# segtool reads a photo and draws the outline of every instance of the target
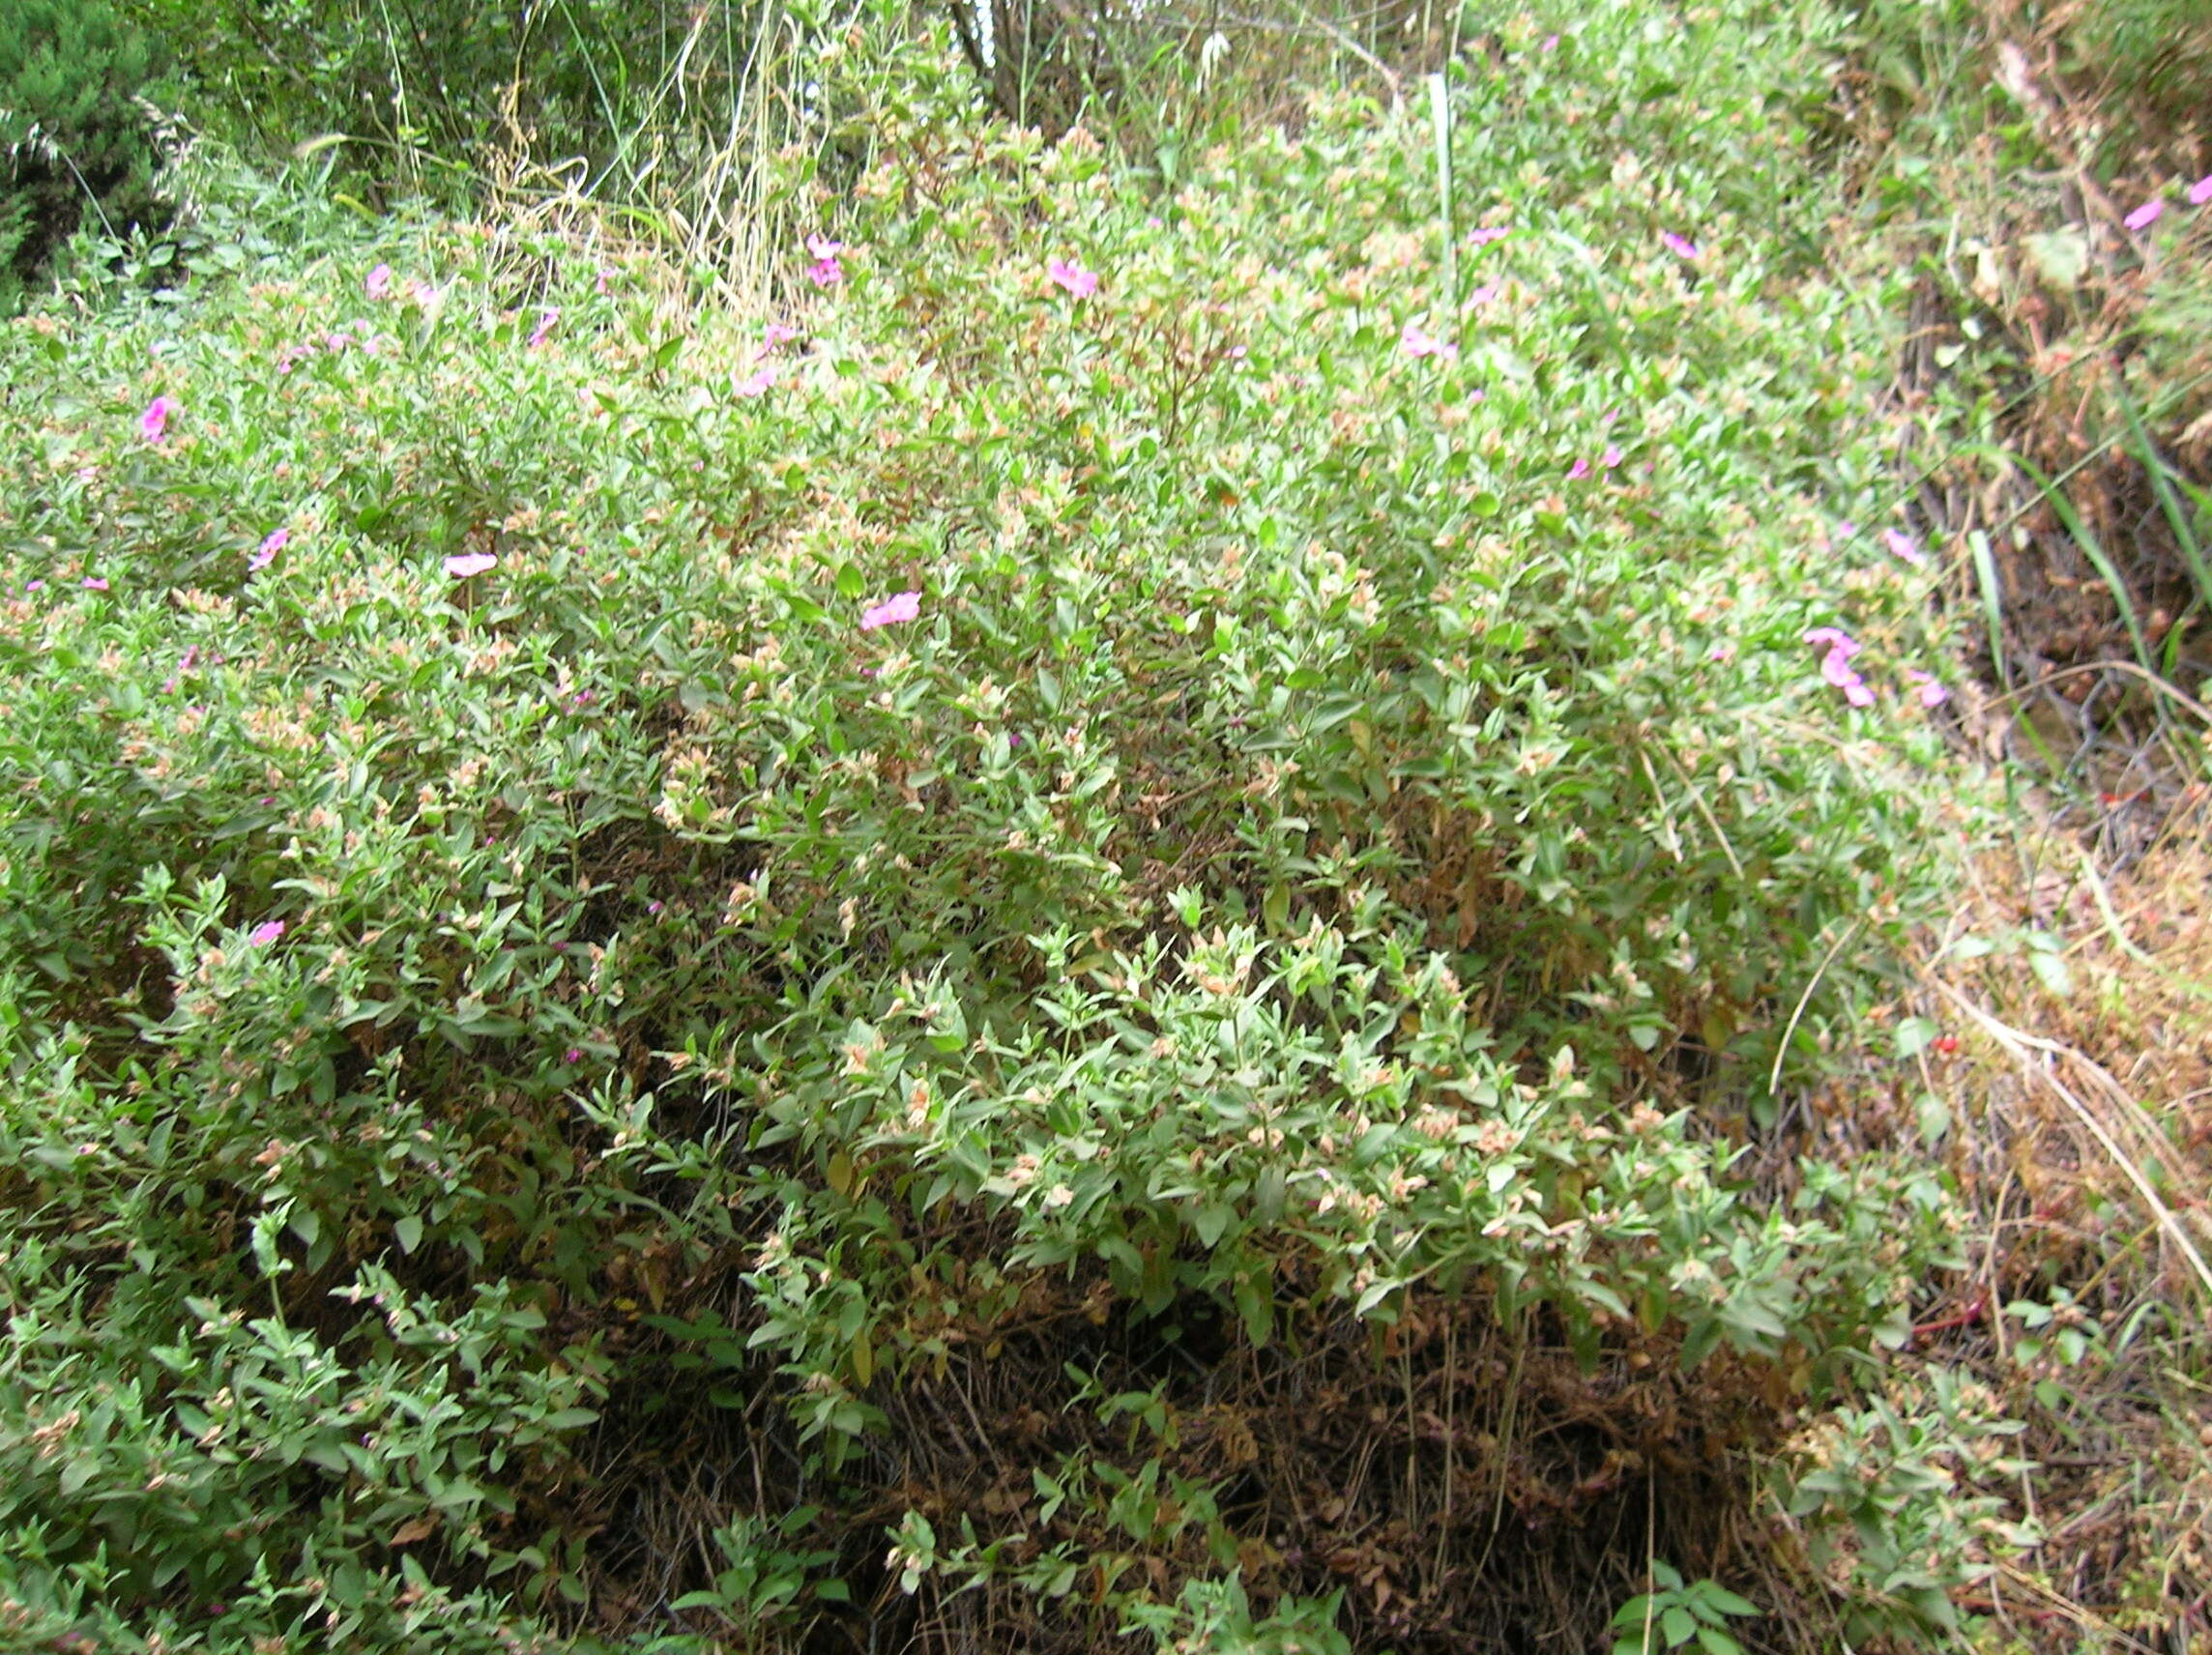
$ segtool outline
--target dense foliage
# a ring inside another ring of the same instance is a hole
[[[568,235],[423,224],[220,249],[184,295],[33,314],[0,334],[0,451],[15,523],[0,558],[0,1610],[13,1636],[267,1648],[797,1647],[808,1639],[1066,1648],[1149,1630],[1163,1649],[1435,1648],[1643,1626],[1671,1643],[1783,1646],[1774,1590],[1819,1594],[1851,1639],[1938,1631],[2014,1531],[1976,1484],[2001,1430],[1978,1384],[1883,1371],[1958,1250],[1949,1178],[1917,1146],[1832,1157],[1809,1126],[1840,1030],[1890,992],[1885,946],[1938,900],[1927,850],[1967,820],[1927,778],[1951,704],[1920,614],[1931,577],[1868,412],[1879,329],[1832,266],[1819,131],[1844,37],[1822,7],[1730,4],[1515,20],[1454,65],[1443,166],[1427,111],[1316,97],[1298,124],[1147,174],[971,116],[942,36],[873,81],[871,160],[842,201],[784,181],[822,219],[783,255],[794,309],[684,314],[658,269]],[[1740,1531],[1801,1547],[1754,1582]]]
[[[105,0],[15,0],[0,15],[0,148],[7,164],[0,176],[0,316],[12,312],[46,266],[55,247],[86,221],[114,236],[159,227],[166,214],[154,184],[159,160],[154,130],[159,113],[145,100],[164,66],[157,40],[125,21]]]

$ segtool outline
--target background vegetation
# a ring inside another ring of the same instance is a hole
[[[1186,16],[1010,5],[980,13],[166,7],[145,0],[80,53],[17,48],[43,97],[9,176],[28,308],[0,334],[9,535],[0,554],[0,1638],[23,1649],[1159,1649],[2185,1648],[2207,1631],[2204,915],[2204,252],[2212,238],[2201,54],[2139,5],[2068,13],[1762,4]]]

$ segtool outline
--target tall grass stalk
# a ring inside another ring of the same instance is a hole
[[[2148,671],[2157,671],[2151,650],[2125,582],[2092,531],[2081,518],[2063,489],[2036,465],[2021,455],[1986,445],[1971,449],[2003,466],[2014,466],[2029,479],[2104,583],[2130,636],[2137,659]],[[1987,537],[1978,535],[1974,554],[1978,574],[1988,552]],[[1994,564],[1984,578],[1985,603],[1995,590]]]
[[[588,207],[651,239],[691,275],[708,276],[733,302],[749,307],[768,302],[779,256],[812,224],[805,192],[790,187],[818,163],[830,129],[814,45],[843,36],[864,20],[864,3],[808,20],[776,0],[718,0],[694,10],[681,37],[628,57],[564,0],[556,14],[586,67],[601,140],[597,155],[543,161],[526,159],[538,135],[510,125],[506,189],[510,216],[528,216],[530,203],[556,211]],[[509,97],[509,109],[521,103],[519,82]]]
[[[1977,529],[1968,535],[1969,551],[1974,565],[1986,625],[1994,679],[2001,684],[2009,682],[2003,640],[2003,606],[2002,592],[1989,539],[1985,533]]]
[[[1442,267],[1444,297],[1441,312],[1451,317],[1456,334],[1461,297],[1458,276],[1453,209],[1453,181],[1450,145],[1451,124],[1445,73],[1437,71],[1427,76],[1431,109],[1443,258]]]
[[[2152,441],[2140,410],[2122,379],[2115,375],[2114,389],[2129,427],[2131,449],[2144,469],[2184,561],[2189,569],[2198,602],[2212,609],[2212,572],[2193,527],[2174,489],[2172,469]]]

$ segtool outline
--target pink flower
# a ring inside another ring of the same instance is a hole
[[[775,321],[771,321],[766,325],[764,335],[766,347],[774,350],[800,337],[800,329]]]
[[[372,301],[383,301],[391,294],[394,275],[389,264],[380,263],[367,274],[363,284],[366,297]]]
[[[1843,689],[1849,705],[1862,708],[1874,705],[1873,693],[1849,661],[1861,649],[1860,643],[1837,627],[1818,627],[1806,633],[1803,640],[1809,644],[1826,647],[1821,665],[1822,679],[1833,687]]]
[[[2146,229],[2164,214],[2165,206],[2163,198],[2153,198],[2127,215],[2123,220],[2126,228],[2133,232]]]
[[[88,576],[83,578],[81,585],[86,590],[104,592],[110,589],[108,580],[102,577]]]
[[[765,395],[774,383],[774,375],[769,366],[761,366],[749,375],[733,383],[733,391],[739,397],[755,398]]]
[[[289,541],[289,529],[280,527],[270,534],[255,551],[248,556],[248,569],[257,571],[268,567]]]
[[[843,282],[845,275],[837,255],[843,250],[845,245],[818,234],[809,234],[805,245],[813,260],[807,272],[809,279],[819,287],[830,287]]]
[[[268,920],[255,927],[248,935],[248,942],[255,946],[267,945],[278,940],[286,931],[285,921],[277,920]]]
[[[1503,238],[1510,234],[1509,228],[1504,226],[1486,226],[1476,228],[1469,237],[1470,246],[1477,248]]]
[[[859,623],[860,630],[869,631],[896,623],[910,622],[918,619],[920,595],[918,590],[909,590],[865,609]]]
[[[1695,261],[1700,257],[1700,251],[1694,242],[1673,231],[1662,232],[1660,239],[1669,249],[1684,260]]]
[[[1622,462],[1623,456],[1621,449],[1616,445],[1609,445],[1601,457],[1601,464],[1605,470],[1616,469]]]
[[[1547,52],[1553,51],[1557,47],[1560,38],[1558,34],[1554,33],[1547,36],[1542,43],[1542,49]]]
[[[1906,678],[1917,686],[1916,693],[1922,707],[1931,710],[1943,704],[1948,698],[1948,692],[1933,674],[1914,668],[1906,668]]]
[[[491,568],[497,562],[496,555],[488,553],[471,553],[449,556],[444,561],[444,570],[449,577],[455,579],[467,579]]]
[[[573,1065],[580,1062],[584,1055],[581,1048],[572,1046],[564,1051],[564,1062]]]
[[[2200,207],[2212,203],[2212,174],[2208,174],[2191,187],[2188,193],[2188,198],[2192,205]]]
[[[159,443],[163,440],[169,418],[181,411],[179,404],[166,395],[158,395],[148,406],[140,418],[139,428],[144,439],[152,443]]]
[[[1083,269],[1079,262],[1065,260],[1056,255],[1048,261],[1047,272],[1050,279],[1079,301],[1087,299],[1095,293],[1099,278],[1096,273]]]
[[[1842,648],[1831,648],[1823,656],[1821,670],[1823,679],[1834,687],[1848,688],[1854,683],[1862,682],[1858,673],[1849,664],[1850,656]]]
[[[1443,361],[1456,361],[1459,353],[1457,345],[1436,339],[1413,322],[1409,321],[1401,333],[1401,346],[1407,354],[1415,358],[1434,357]]]
[[[1591,469],[1586,457],[1577,456],[1570,467],[1567,475],[1568,480],[1576,480],[1587,476]]]
[[[534,349],[542,346],[562,313],[556,308],[546,308],[541,311],[538,321],[527,341],[527,347]]]
[[[1470,304],[1476,306],[1484,306],[1496,300],[1500,290],[1500,283],[1486,283],[1475,288],[1468,296]]]
[[[1883,542],[1891,554],[1915,567],[1927,567],[1928,559],[1913,537],[1895,528],[1883,530]]]
[[[600,296],[606,296],[610,293],[612,277],[618,273],[615,267],[602,265],[597,270],[596,292]]]

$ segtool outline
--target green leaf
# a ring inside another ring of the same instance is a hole
[[[419,1214],[409,1213],[398,1218],[393,1225],[394,1237],[403,1253],[412,1254],[420,1246],[423,1234],[423,1222]]]
[[[2070,228],[2025,236],[2023,245],[2039,276],[2046,284],[2062,293],[2070,293],[2079,286],[2088,267],[2089,247],[2086,236],[2081,230]]]
[[[1789,1333],[1787,1325],[1754,1290],[1747,1288],[1738,1291],[1720,1310],[1721,1319],[1731,1328],[1745,1335],[1773,1340],[1786,1339]]]
[[[1214,1248],[1236,1216],[1236,1210],[1225,1203],[1208,1202],[1200,1205],[1191,1215],[1191,1226],[1201,1244],[1208,1250]]]
[[[1939,1033],[1939,1027],[1930,1019],[1913,1015],[1901,1021],[1894,1031],[1894,1043],[1897,1057],[1902,1060],[1910,1060],[1926,1049]]]
[[[1239,1272],[1234,1283],[1233,1294],[1248,1338],[1255,1349],[1265,1349],[1272,1338],[1274,1312],[1271,1273],[1261,1266]]]
[[[2074,979],[2065,961],[2058,953],[2032,947],[2028,956],[2030,968],[2046,989],[2056,998],[2071,999],[2074,992]]]
[[[1694,1371],[1707,1358],[1720,1343],[1725,1330],[1717,1316],[1707,1315],[1693,1322],[1683,1341],[1679,1364],[1684,1372]]]
[[[1702,1584],[1701,1595],[1704,1602],[1726,1614],[1740,1616],[1756,1616],[1761,1612],[1755,1604],[1733,1591],[1708,1581]]]

